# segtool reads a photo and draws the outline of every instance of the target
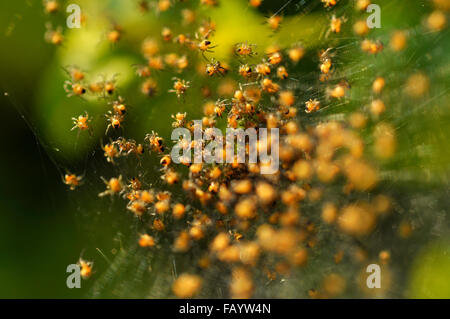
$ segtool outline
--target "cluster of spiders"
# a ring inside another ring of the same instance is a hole
[[[234,44],[232,62],[238,66],[213,58],[215,45],[213,41],[216,24],[208,19],[199,24],[194,37],[187,34],[174,35],[169,27],[161,29],[161,39],[145,38],[141,46],[145,64],[134,66],[139,77],[144,79],[139,90],[148,97],[160,94],[154,72],[167,69],[174,73],[173,86],[167,93],[174,93],[179,98],[184,98],[189,90],[201,90],[205,98],[215,94],[220,98],[204,102],[203,135],[225,117],[228,128],[280,128],[279,156],[280,166],[278,173],[261,175],[261,163],[193,163],[188,159],[178,164],[172,160],[169,145],[155,132],[148,133],[141,143],[121,136],[102,147],[106,161],[117,166],[118,159],[133,155],[140,157],[147,151],[160,157],[161,177],[167,187],[157,190],[139,176],[117,176],[103,180],[107,188],[98,195],[122,198],[128,211],[142,221],[142,232],[135,235],[139,248],[153,250],[169,248],[171,254],[189,256],[195,260],[191,268],[174,280],[172,293],[181,298],[189,298],[201,293],[205,280],[221,266],[229,271],[228,296],[235,298],[251,298],[254,294],[256,280],[272,282],[285,278],[306,265],[324,239],[318,232],[321,228],[355,240],[355,244],[348,243],[334,252],[333,261],[338,265],[345,258],[362,268],[375,253],[357,242],[362,238],[370,238],[380,221],[386,218],[394,205],[393,199],[383,193],[379,171],[373,159],[386,160],[395,157],[397,145],[395,128],[382,117],[387,107],[383,101],[383,92],[388,81],[380,75],[371,81],[372,103],[341,118],[308,123],[301,119],[321,111],[330,101],[347,99],[352,86],[345,78],[331,84],[340,66],[334,63],[338,54],[332,47],[317,53],[317,82],[327,84],[320,96],[298,96],[292,86],[290,71],[307,55],[307,48],[298,43],[286,48],[268,46],[263,53],[250,41]],[[106,133],[120,128],[128,109],[124,98],[118,96],[114,78],[88,83],[84,73],[76,66],[66,68],[70,79],[63,85],[69,96],[82,96],[89,93],[112,98],[111,109],[106,115],[108,125]],[[204,76],[217,78],[221,83],[216,92],[180,77],[182,71],[192,69],[188,57],[175,53],[161,54],[161,48],[168,42],[176,43],[180,47],[199,52],[206,61],[198,71]],[[349,279],[337,271],[324,275],[318,286],[305,288],[312,298],[335,297],[344,293]],[[413,97],[425,94],[428,86],[426,75],[416,74],[408,91]],[[370,54],[382,54],[384,47],[380,41],[361,38],[361,50]],[[193,122],[182,110],[173,117],[172,127],[194,130]],[[391,39],[390,50],[402,51],[407,43],[407,33],[399,31]],[[348,18],[332,15],[329,27],[332,35],[340,33]],[[74,118],[74,129],[89,130],[92,121],[87,113]],[[83,177],[68,173],[63,180],[72,190],[81,185]],[[184,9],[183,14],[184,24],[195,24],[196,14],[192,9]],[[153,8],[159,12],[166,11],[173,5],[172,1],[159,0]],[[398,236],[408,238],[413,228],[406,222],[399,226]],[[281,15],[269,17],[268,25],[276,31],[282,22]],[[378,252],[378,262],[389,264],[390,252],[385,249]],[[354,32],[362,38],[371,31],[355,22]],[[172,184],[180,184],[184,192],[184,197],[174,196],[170,190]],[[362,12],[370,5],[370,0],[358,0],[355,7]],[[326,8],[332,9],[338,4],[338,0],[322,0]],[[120,27],[108,38],[115,42],[120,41]],[[146,1],[140,1],[141,10],[150,10],[152,6]],[[432,29],[438,30],[443,27],[430,17]],[[217,1],[202,1],[202,5],[215,6]],[[194,142],[185,141],[185,149],[194,148]],[[250,1],[256,8],[262,1]],[[372,142],[369,148],[366,138],[368,134]],[[231,84],[228,78],[239,79]],[[187,167],[187,173],[182,172],[182,166]],[[268,147],[257,144],[257,148]]]

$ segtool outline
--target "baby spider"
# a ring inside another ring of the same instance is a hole
[[[161,35],[164,41],[168,42],[168,41],[172,40],[173,33],[172,32],[170,28],[166,27],[164,27],[161,32]]]
[[[319,101],[316,99],[312,100],[311,98],[309,101],[305,102],[306,109],[305,112],[308,113],[314,112],[319,110],[320,108],[320,101]]]
[[[258,75],[259,79],[260,78],[266,75],[269,75],[271,72],[270,64],[269,64],[265,62],[256,65],[255,70]]]
[[[272,65],[274,65],[279,64],[282,60],[282,56],[280,52],[276,52],[269,54],[268,58],[268,62]]]
[[[78,68],[78,67],[74,65],[71,65],[64,68],[64,70],[70,77],[73,82],[78,82],[82,81],[85,77],[85,73]]]
[[[81,257],[78,262],[78,264],[80,268],[80,274],[83,279],[88,279],[92,274],[93,262],[84,261]]]
[[[102,148],[104,152],[104,156],[106,157],[107,161],[114,164],[114,158],[119,156],[120,152],[116,147],[117,146],[113,143],[109,143],[111,144],[107,144],[104,146],[102,146]]]
[[[210,6],[215,6],[217,5],[217,1],[215,0],[202,0],[199,2],[203,5]]]
[[[252,70],[252,68],[247,64],[242,64],[244,65],[240,65],[239,70],[239,74],[245,78],[249,78],[253,75]]]
[[[373,54],[376,54],[380,52],[384,49],[383,43],[380,41],[374,41],[367,39],[366,39],[361,42],[361,49],[365,52]]]
[[[271,80],[268,78],[264,78],[261,82],[261,88],[266,92],[270,94],[273,94],[279,91],[279,85],[275,83]]]
[[[78,128],[81,131],[86,130],[90,130],[89,122],[91,121],[87,112],[86,111],[84,115],[79,115],[78,118],[73,117],[72,119],[74,125],[71,130],[73,131],[74,130]]]
[[[151,76],[151,71],[149,67],[150,66],[142,65],[133,65],[133,66],[136,70],[136,74],[140,77],[146,78],[147,77]]]
[[[176,64],[177,72],[180,73],[189,66],[189,61],[186,55],[184,55],[176,60]]]
[[[226,105],[227,100],[220,100],[220,99],[216,101],[214,109],[214,112],[217,117],[221,117],[223,113],[226,109],[227,103]]]
[[[47,28],[45,35],[44,35],[46,42],[56,45],[61,45],[64,39],[64,37],[62,33],[63,31],[61,27],[59,25],[56,30],[54,29],[53,28],[51,23],[47,23],[46,26],[46,30]]]
[[[288,77],[288,73],[285,67],[283,66],[281,66],[277,68],[277,76],[281,79],[287,79]]]
[[[139,10],[143,13],[145,13],[149,11],[149,4],[147,0],[139,0],[138,5]]]
[[[82,84],[78,83],[74,83],[70,81],[65,81],[64,86],[64,90],[68,93],[67,95],[68,97],[75,96],[80,96],[80,97],[86,93],[86,89]]]
[[[155,246],[155,241],[153,237],[147,234],[141,234],[138,243],[140,247],[151,247]]]
[[[112,143],[112,144],[117,145],[118,149],[118,153],[121,155],[128,155],[133,152],[134,152],[137,147],[136,142],[133,140],[128,140],[123,137],[119,137],[117,140]]]
[[[104,79],[103,81],[103,85],[104,93],[105,93],[111,96],[112,95],[116,92],[116,88],[117,89],[115,84],[116,82],[116,78],[118,74],[113,74],[113,76],[108,80]]]
[[[137,156],[144,154],[144,147],[142,144],[138,144],[135,140],[131,139],[127,140],[125,138],[121,137],[119,139],[114,142],[117,146],[118,144],[120,154],[128,155],[132,153],[133,153]]]
[[[296,44],[295,46],[288,50],[288,55],[290,59],[293,63],[296,63],[302,59],[305,54],[305,50],[301,44]]]
[[[194,23],[196,19],[196,14],[194,10],[190,9],[183,9],[181,12],[181,13],[183,17],[183,25],[188,25]]]
[[[148,58],[148,65],[150,68],[151,69],[157,70],[159,71],[164,69],[164,62],[162,57],[160,56],[153,56]]]
[[[94,94],[99,94],[100,96],[104,90],[104,83],[101,81],[96,81],[88,84],[88,88],[90,92]]]
[[[99,194],[99,198],[107,195],[113,195],[122,193],[124,189],[122,178],[121,174],[118,178],[112,178],[108,181],[102,177],[101,176],[102,181],[106,184],[106,190],[103,192]]]
[[[168,184],[171,185],[175,184],[179,182],[179,174],[173,169],[168,168],[170,169],[165,168],[165,173],[160,178]]]
[[[70,190],[75,190],[82,182],[82,180],[83,176],[78,176],[74,174],[70,173],[66,173],[64,177],[63,182],[70,187]]]
[[[180,127],[184,127],[185,125],[186,111],[185,113],[181,113],[179,112],[175,115],[171,115],[171,117],[176,121],[172,123],[172,127],[176,128]]]
[[[282,16],[277,15],[273,15],[267,19],[267,23],[270,28],[274,31],[276,31],[279,29],[281,22],[283,18]]]
[[[124,116],[116,113],[111,112],[113,111],[107,111],[109,112],[105,115],[107,119],[107,122],[109,122],[105,134],[106,135],[111,127],[115,129],[116,129],[120,128],[122,123],[124,119]]]
[[[149,97],[151,97],[157,94],[158,90],[158,86],[157,82],[153,79],[151,78],[149,78],[143,82],[141,86],[141,92],[145,95]]]
[[[53,0],[43,0],[43,2],[44,8],[46,13],[50,14],[55,13],[59,10],[60,6],[58,2],[59,1]]]
[[[215,32],[216,28],[216,23],[214,22],[209,18],[208,20],[204,20],[201,25],[198,29],[198,32],[202,35],[204,39],[208,39],[211,34],[211,33]]]
[[[135,216],[140,217],[147,211],[147,207],[146,203],[140,200],[135,200],[133,201],[132,201],[127,205],[127,209],[131,211],[131,212],[135,214]]]
[[[246,41],[247,42],[244,42],[236,44],[234,50],[237,55],[245,58],[246,57],[252,57],[252,56],[257,54],[258,53],[254,52],[254,48],[257,46],[254,44],[250,44]]]
[[[331,19],[330,26],[330,31],[334,33],[340,33],[342,25],[342,24],[346,22],[346,19],[343,17],[337,18],[334,14]]]
[[[324,7],[326,8],[330,7],[334,7],[337,4],[338,0],[321,0],[322,3],[324,3]]]
[[[187,89],[188,87],[189,89],[189,81],[182,80],[178,78],[173,78],[174,82],[173,89],[169,90],[169,92],[177,93],[176,94],[179,99],[182,95],[184,95]]]
[[[136,153],[134,154],[139,157],[139,156],[144,154],[144,150],[145,150],[143,145],[141,144],[135,144],[135,147],[132,148],[132,153]]]
[[[263,0],[250,0],[249,3],[249,5],[256,8],[260,6]]]
[[[112,102],[114,114],[117,114],[122,116],[127,112],[127,108],[124,102],[125,102],[123,98],[120,96],[119,95],[118,99]]]
[[[340,99],[346,95],[346,92],[349,88],[350,90],[350,84],[345,80],[343,80],[333,88],[332,89],[328,88],[327,91],[328,96],[332,97],[333,98]]]
[[[206,69],[206,73],[208,76],[212,76],[215,74],[221,75],[222,76],[226,74],[228,70],[218,61],[216,61],[213,59],[211,63],[207,64]]]
[[[122,34],[123,32],[121,27],[117,25],[114,25],[112,29],[108,32],[106,36],[108,41],[112,44],[115,44],[119,42],[122,36]]]
[[[153,131],[152,132],[152,133],[146,135],[144,140],[148,141],[150,145],[151,150],[156,151],[160,153],[163,153],[165,149],[164,144],[164,142],[162,138],[158,136],[158,134]]]
[[[171,163],[172,161],[170,155],[165,155],[161,158],[160,163],[163,167],[168,167]]]
[[[142,185],[141,181],[136,177],[134,177],[129,180],[129,185],[128,183],[127,187],[132,190],[137,191],[141,189]]]
[[[203,57],[207,60],[208,60],[205,56],[205,52],[212,53],[213,53],[212,49],[216,47],[211,45],[212,44],[211,41],[206,38],[197,43],[197,47],[201,52]]]
[[[319,55],[321,64],[320,65],[320,69],[323,74],[329,74],[332,68],[332,63],[331,56],[333,56],[329,53],[331,49],[331,48],[326,49],[328,50],[322,51],[321,51]]]
[[[156,13],[159,14],[166,11],[172,6],[172,2],[169,0],[158,0],[157,3],[155,3],[153,4],[155,8]]]

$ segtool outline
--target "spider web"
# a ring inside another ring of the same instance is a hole
[[[370,241],[360,241],[348,238],[320,224],[318,231],[323,247],[315,253],[307,267],[287,278],[255,280],[255,297],[307,297],[307,290],[318,285],[324,273],[329,273],[337,269],[331,257],[337,249],[350,250],[357,245],[375,253],[388,248],[395,258],[390,267],[395,281],[386,297],[404,297],[408,277],[404,269],[411,266],[410,257],[432,240],[445,236],[449,232],[448,199],[448,152],[444,149],[449,137],[449,110],[444,108],[449,99],[448,29],[437,34],[424,31],[419,12],[413,12],[411,21],[401,20],[401,5],[394,1],[382,3],[382,13],[391,24],[374,31],[373,37],[388,45],[392,30],[400,28],[409,34],[408,47],[401,53],[394,56],[390,54],[368,55],[360,52],[361,39],[351,32],[352,22],[364,16],[354,11],[351,1],[341,1],[334,11],[324,10],[318,1],[288,1],[279,5],[279,15],[285,10],[292,10],[292,16],[300,22],[303,17],[317,12],[328,21],[332,14],[345,17],[347,21],[341,34],[331,36],[328,24],[319,26],[317,33],[320,45],[310,45],[306,39],[302,41],[309,52],[299,64],[290,68],[290,77],[286,86],[299,98],[295,105],[300,112],[299,121],[304,128],[331,119],[344,119],[350,112],[366,109],[374,97],[370,90],[373,79],[377,76],[384,76],[388,84],[383,98],[388,108],[383,120],[395,126],[399,147],[394,160],[388,163],[378,163],[384,192],[394,199],[394,213],[380,223]],[[193,257],[201,253],[206,247],[193,247],[193,253],[178,255],[171,252],[169,243],[161,242],[161,249],[149,252],[137,246],[137,234],[148,230],[148,225],[127,212],[123,200],[106,198],[98,199],[98,194],[106,187],[99,177],[123,176],[125,181],[137,176],[143,180],[145,187],[167,188],[159,177],[158,157],[146,153],[140,160],[134,158],[120,159],[113,165],[106,162],[96,139],[99,135],[77,137],[72,145],[81,155],[75,160],[64,154],[41,129],[35,120],[36,114],[30,112],[15,99],[14,89],[7,89],[8,97],[26,122],[62,177],[69,171],[84,175],[84,183],[80,189],[70,193],[70,206],[76,210],[79,223],[92,245],[83,252],[83,258],[95,260],[96,272],[88,297],[171,297],[170,285],[179,273],[192,269]],[[144,100],[131,94],[128,86],[118,89],[132,106],[124,127],[115,137],[133,131],[131,137],[142,143],[144,134],[136,134],[143,125],[139,107],[151,107],[166,100]],[[226,266],[215,265],[203,273],[205,283],[201,297],[228,297],[227,282],[229,270]],[[159,121],[160,117],[170,117],[169,110],[188,109],[194,111],[192,116],[201,115],[197,101],[205,101],[198,95],[192,95],[166,109],[151,111],[152,124],[146,130],[159,128],[167,141],[170,130],[165,122]],[[418,70],[428,75],[431,84],[428,96],[417,101],[406,98],[402,93],[409,76]],[[325,84],[318,81],[317,52],[331,47],[335,71],[331,80]],[[333,102],[326,94],[327,87],[337,84],[344,79],[352,85],[350,97]],[[417,231],[414,238],[406,242],[395,236],[392,228],[404,219],[409,220]],[[340,192],[342,184],[327,186],[325,196],[331,200],[339,202],[349,201]],[[310,99],[319,99],[324,106],[317,113],[303,114],[304,102]],[[359,266],[345,261],[339,271],[351,279],[359,270]],[[301,212],[313,220],[320,214],[318,205],[306,204]],[[370,127],[361,133],[368,146],[373,143]],[[264,263],[255,266],[255,278],[264,278]],[[170,77],[178,75],[162,73],[157,75],[159,82],[170,83]],[[91,104],[105,105],[105,101],[96,102],[77,100],[84,108]],[[170,188],[175,200],[182,199],[180,188]],[[353,287],[348,290],[346,297],[357,297],[361,293]],[[189,78],[193,84],[206,82],[196,74]],[[292,44],[300,40],[293,33],[289,39]],[[161,95],[165,94],[170,86],[162,86]],[[93,118],[98,123],[105,120],[99,115]],[[92,140],[88,147],[82,147],[85,140]],[[132,81],[130,85],[137,92],[138,85]],[[100,136],[105,144],[110,137]],[[265,100],[266,106],[274,101]],[[277,32],[272,36],[276,43]],[[74,252],[75,260],[80,252]]]

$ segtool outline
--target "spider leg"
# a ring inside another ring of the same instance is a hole
[[[111,126],[111,124],[108,124],[107,128],[105,132],[105,136],[106,136]]]

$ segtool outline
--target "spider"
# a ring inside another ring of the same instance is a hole
[[[84,115],[80,115],[76,118],[74,117],[72,118],[74,125],[71,130],[75,130],[77,128],[81,131],[90,129],[89,122],[91,121],[87,112],[86,111]]]
[[[257,54],[258,53],[254,51],[254,48],[257,46],[254,44],[249,44],[246,40],[246,42],[239,43],[235,45],[234,51],[238,56],[245,57],[251,57]]]
[[[82,84],[78,83],[74,83],[70,81],[66,80],[64,84],[64,90],[68,93],[67,95],[68,97],[75,96],[80,96],[80,97],[86,93],[86,89]]]
[[[116,129],[120,128],[122,123],[124,119],[124,116],[116,113],[111,112],[113,111],[107,111],[109,112],[105,115],[109,123],[106,130],[105,135],[106,135],[111,127],[115,129]]]
[[[206,69],[206,73],[208,76],[212,76],[215,74],[217,74],[222,76],[226,74],[228,70],[218,61],[216,61],[213,59],[211,63],[207,64]]]
[[[189,86],[190,82],[188,81],[182,80],[178,78],[173,78],[174,82],[173,89],[169,90],[169,92],[177,93],[176,94],[179,99],[182,95],[184,95],[186,91]]]
[[[74,174],[70,173],[66,173],[64,177],[63,182],[70,187],[70,190],[75,190],[82,182],[83,176],[78,176]]]

